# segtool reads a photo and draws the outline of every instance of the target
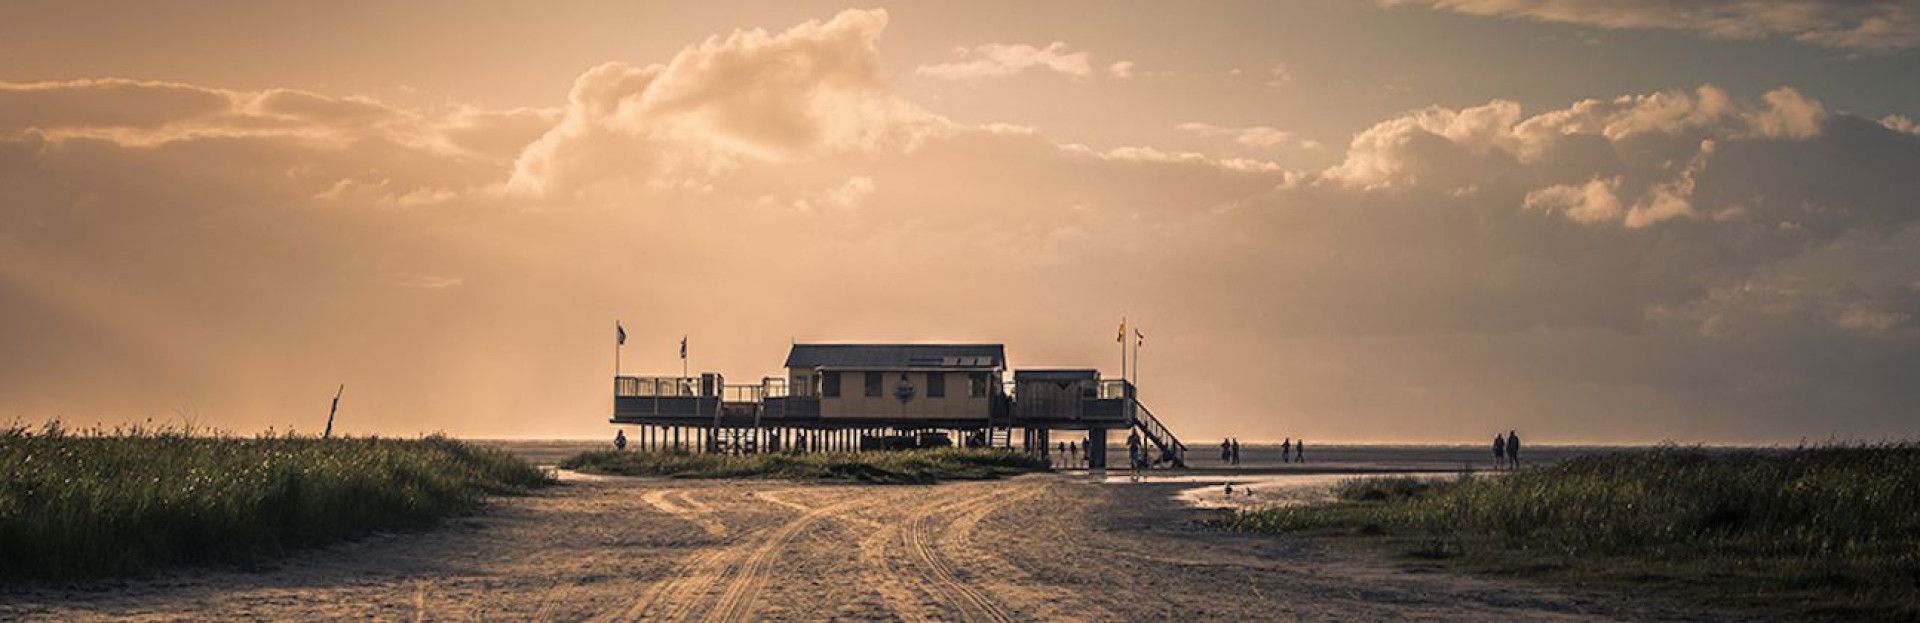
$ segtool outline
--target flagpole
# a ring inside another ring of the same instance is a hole
[[[1123,381],[1128,380],[1127,357],[1127,347],[1125,339],[1126,327],[1126,322],[1124,317],[1119,331],[1120,337],[1119,341],[1121,347],[1120,352],[1122,365],[1121,372]]]
[[[1135,340],[1133,340],[1133,394],[1138,397],[1140,393],[1140,342],[1144,342],[1144,336],[1140,336],[1140,329],[1133,329],[1133,335],[1135,335]]]

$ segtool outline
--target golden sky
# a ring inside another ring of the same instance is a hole
[[[615,319],[627,327],[626,372],[676,374],[678,338],[689,334],[693,366],[744,383],[776,372],[790,341],[1004,341],[1014,366],[1119,366],[1113,330],[1123,315],[1144,333],[1141,397],[1183,437],[1476,443],[1490,431],[1520,428],[1542,442],[1767,441],[1913,436],[1920,388],[1920,124],[1920,8],[1910,2],[1711,0],[1679,11],[1664,3],[1567,0],[1400,0],[1387,2],[1049,3],[567,3],[14,3],[0,10],[0,419],[192,423],[240,431],[319,427],[334,386],[347,384],[341,427],[351,432],[516,437],[604,437]]]

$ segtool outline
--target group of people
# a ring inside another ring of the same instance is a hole
[[[1240,445],[1236,438],[1224,438],[1221,444],[1221,459],[1223,463],[1230,465],[1238,465],[1240,462]]]
[[[1283,442],[1282,449],[1282,463],[1293,462],[1304,463],[1304,439],[1296,440],[1288,438]],[[1291,452],[1292,458],[1288,458]]]
[[[1504,436],[1496,434],[1493,440],[1493,453],[1496,460],[1496,469],[1517,469],[1520,463],[1519,453],[1521,446],[1521,441],[1515,430],[1511,430]]]
[[[1080,467],[1079,447],[1077,442],[1058,442],[1056,448],[1056,461],[1065,460],[1064,468]]]
[[[1283,463],[1304,462],[1304,440],[1294,440],[1288,437],[1282,444],[1281,458]],[[1239,465],[1241,461],[1241,445],[1237,438],[1224,438],[1221,444],[1221,461],[1228,465]]]

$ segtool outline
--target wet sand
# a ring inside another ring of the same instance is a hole
[[[1201,524],[1207,511],[1191,508],[1176,495],[1194,483],[1103,484],[1084,477],[1044,473],[1002,481],[915,486],[812,485],[758,481],[691,481],[624,478],[577,478],[532,496],[498,499],[483,513],[422,534],[382,535],[298,555],[264,569],[197,569],[79,589],[31,589],[0,593],[0,619],[257,620],[367,618],[383,620],[1039,620],[1638,620],[1688,617],[1615,598],[1497,582],[1325,547],[1301,539],[1229,535]]]

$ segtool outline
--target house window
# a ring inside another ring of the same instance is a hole
[[[945,395],[945,380],[943,372],[929,372],[927,375],[926,396],[929,398],[943,398]]]
[[[841,394],[841,390],[840,373],[830,371],[821,373],[821,395],[825,397],[838,398]]]
[[[865,372],[865,397],[879,397],[883,395],[883,373],[875,371]]]
[[[982,372],[973,372],[969,373],[970,389],[970,396],[975,398],[986,397],[988,393],[988,377],[986,373]]]

